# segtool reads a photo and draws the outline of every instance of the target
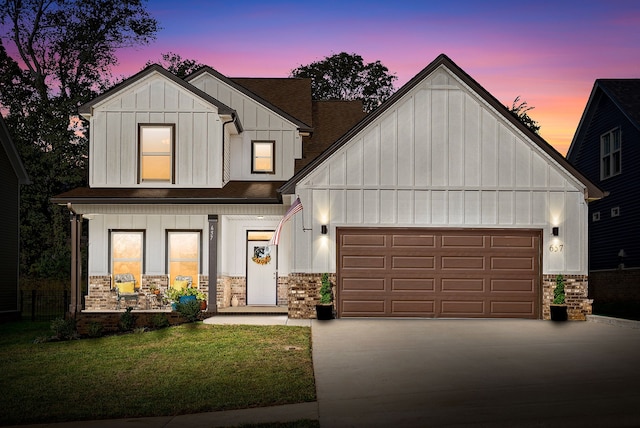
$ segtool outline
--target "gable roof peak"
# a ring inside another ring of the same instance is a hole
[[[585,189],[585,197],[589,199],[597,199],[605,196],[605,192],[583,175],[563,156],[540,136],[532,131],[516,117],[498,100],[446,55],[442,53],[400,88],[376,109],[368,115],[312,161],[299,171],[283,186],[278,190],[285,194],[294,194],[297,183],[309,174],[335,152],[349,141],[359,132],[382,115],[399,101],[403,97],[420,84],[439,67],[444,66],[458,79],[480,97],[508,122],[516,128],[558,164],[584,185]]]
[[[114,95],[120,91],[130,86],[155,73],[159,74],[209,103],[217,107],[219,114],[237,116],[237,114],[235,110],[192,85],[185,80],[181,79],[157,63],[149,65],[137,73],[124,80],[95,98],[84,104],[78,107],[78,113],[82,115],[91,115],[94,106]],[[235,120],[240,132],[242,128],[240,122]]]

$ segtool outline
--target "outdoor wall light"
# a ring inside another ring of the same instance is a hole
[[[324,225],[321,225],[321,233],[322,235],[326,235],[328,232],[328,226],[326,224],[322,224]]]
[[[552,227],[552,236],[556,236],[555,237],[559,236],[559,227]]]

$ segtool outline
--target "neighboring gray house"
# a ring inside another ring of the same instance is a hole
[[[19,225],[20,185],[29,183],[28,177],[2,116],[0,114],[0,184],[0,198],[3,204],[2,214],[0,214],[0,258],[2,262],[0,266],[0,320],[15,319],[20,316],[19,297]]]

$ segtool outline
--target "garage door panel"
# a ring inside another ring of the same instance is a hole
[[[384,235],[370,235],[350,234],[346,234],[341,236],[341,245],[346,248],[353,247],[386,247],[387,237]]]
[[[381,300],[347,300],[342,302],[342,311],[343,315],[352,316],[381,316],[385,315],[385,300],[379,299]]]
[[[492,279],[491,281],[490,290],[494,292],[529,293],[535,293],[535,282],[531,279],[515,279]]]
[[[491,270],[529,271],[533,271],[535,265],[535,261],[533,257],[510,257],[504,256],[500,257],[496,256],[491,258]]]
[[[385,282],[384,278],[344,278],[342,282],[342,291],[371,291],[385,291]]]
[[[461,236],[453,235],[455,236],[444,235],[441,239],[441,248],[466,248],[464,249],[472,248],[485,248],[485,240],[484,236],[460,235]]]
[[[385,269],[385,256],[343,256],[341,262],[342,260],[341,266],[345,269]]]
[[[392,315],[407,316],[431,316],[435,315],[435,302],[432,300],[393,300],[391,305]]]
[[[391,287],[392,291],[427,291],[431,292],[435,291],[435,279],[431,278],[391,278]]]
[[[336,242],[344,242],[343,235],[349,235],[348,246],[338,245],[338,316],[351,317],[359,316],[472,317],[500,317],[539,318],[541,285],[540,260],[541,231],[527,230],[467,229],[338,228]],[[367,242],[375,242],[378,246],[363,246]],[[375,236],[372,240],[366,239],[368,235]]]
[[[436,264],[435,257],[429,256],[391,256],[391,265],[393,269],[434,269]]]
[[[535,241],[534,237],[522,236],[492,236],[491,239],[491,248],[496,249],[500,249],[519,250],[517,249],[531,250],[535,249]]]
[[[441,259],[441,267],[443,271],[452,270],[485,270],[485,258],[480,256],[443,256]]]
[[[434,235],[419,235],[415,236],[409,235],[392,235],[392,247],[397,248],[407,247],[416,248],[414,247],[423,248],[435,248],[436,244],[436,239]]]
[[[461,292],[459,293],[467,292],[476,293],[485,291],[485,280],[482,278],[478,278],[474,279],[470,278],[443,278],[441,281],[441,292]]]

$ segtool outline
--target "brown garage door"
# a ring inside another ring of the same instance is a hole
[[[339,317],[481,317],[539,318],[541,280],[540,275],[540,247],[541,231],[512,229],[452,229],[337,228],[338,284],[337,300]]]

